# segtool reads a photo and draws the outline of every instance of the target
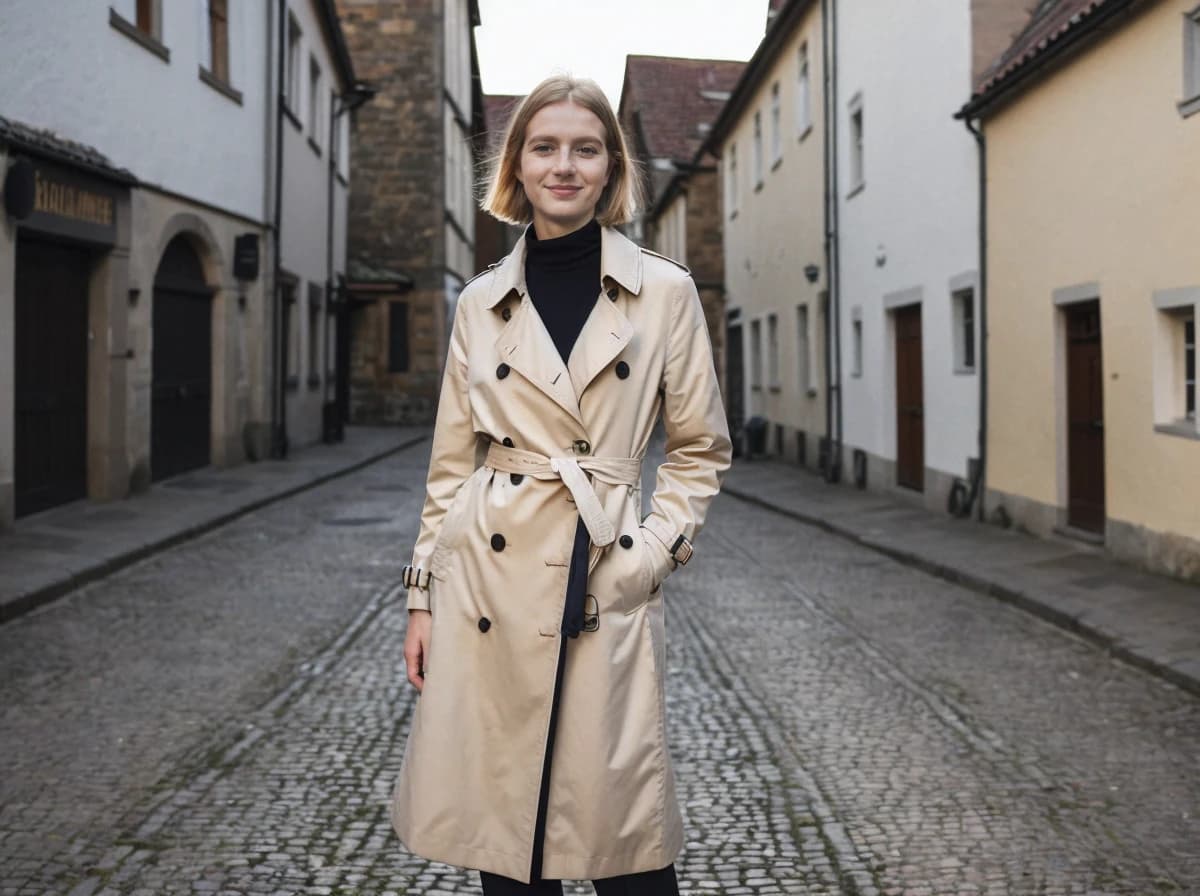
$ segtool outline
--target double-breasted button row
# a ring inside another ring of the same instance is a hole
[[[496,533],[491,536],[490,542],[492,549],[498,552],[503,551],[506,545],[506,540],[502,534]]]
[[[485,633],[491,628],[491,620],[485,616],[479,619],[477,624],[480,631]]]
[[[607,295],[610,300],[614,301],[618,298],[619,294],[619,288],[613,287],[607,291]]]
[[[619,543],[622,548],[628,549],[633,547],[634,541],[632,537],[628,534],[622,534],[619,539]]]
[[[617,363],[615,369],[616,375],[621,379],[626,379],[630,374],[630,369],[628,364],[624,360]]]
[[[590,444],[587,440],[581,439],[574,440],[573,446],[576,453],[583,454],[589,454],[591,450]]]
[[[500,363],[497,368],[496,375],[498,379],[503,379],[509,375],[510,367],[505,363]]]
[[[501,317],[506,321],[510,320],[512,315],[512,310],[508,307],[502,308]]]

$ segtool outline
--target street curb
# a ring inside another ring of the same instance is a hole
[[[383,459],[412,447],[429,438],[427,433],[407,439],[396,445],[346,466],[250,502],[205,521],[170,534],[161,539],[99,562],[62,580],[26,593],[0,606],[0,627],[81,587],[148,557],[220,527],[240,517],[272,504],[362,469]]]
[[[880,543],[850,528],[819,517],[782,507],[760,497],[729,486],[722,486],[722,492],[743,501],[821,529],[942,579],[1013,605],[1054,625],[1088,640],[1124,662],[1162,679],[1196,696],[1200,696],[1200,677],[1190,675],[1122,644],[1111,634],[1040,600],[1034,595],[960,568],[947,565],[913,552]]]

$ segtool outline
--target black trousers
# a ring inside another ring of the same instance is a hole
[[[567,647],[571,639],[564,633],[559,653],[534,834],[534,852],[531,873],[532,883],[528,884],[487,872],[479,872],[484,896],[563,896],[562,881],[541,879],[541,872],[552,757]],[[674,864],[663,869],[594,880],[593,885],[598,896],[679,896]],[[577,525],[568,578],[566,601],[564,609],[564,629],[578,633],[582,618],[587,581],[588,552],[591,541],[581,519]]]

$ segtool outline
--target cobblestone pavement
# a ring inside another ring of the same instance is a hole
[[[1200,894],[1200,702],[1010,607],[936,580],[854,545],[729,498],[720,498],[691,565],[667,583],[670,732],[689,838],[678,868],[687,893],[947,896],[951,894]],[[0,894],[437,894],[478,892],[476,875],[408,856],[392,835],[385,810],[415,698],[403,675],[404,609],[390,592],[414,535],[427,444],[259,512],[0,628],[0,672],[5,688],[0,744]]]

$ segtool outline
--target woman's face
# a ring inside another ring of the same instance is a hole
[[[544,239],[565,235],[585,225],[594,217],[595,209],[610,176],[612,160],[606,148],[604,127],[600,119],[590,110],[569,101],[561,101],[540,108],[530,119],[521,149],[518,178],[533,208],[533,221],[538,237]]]

